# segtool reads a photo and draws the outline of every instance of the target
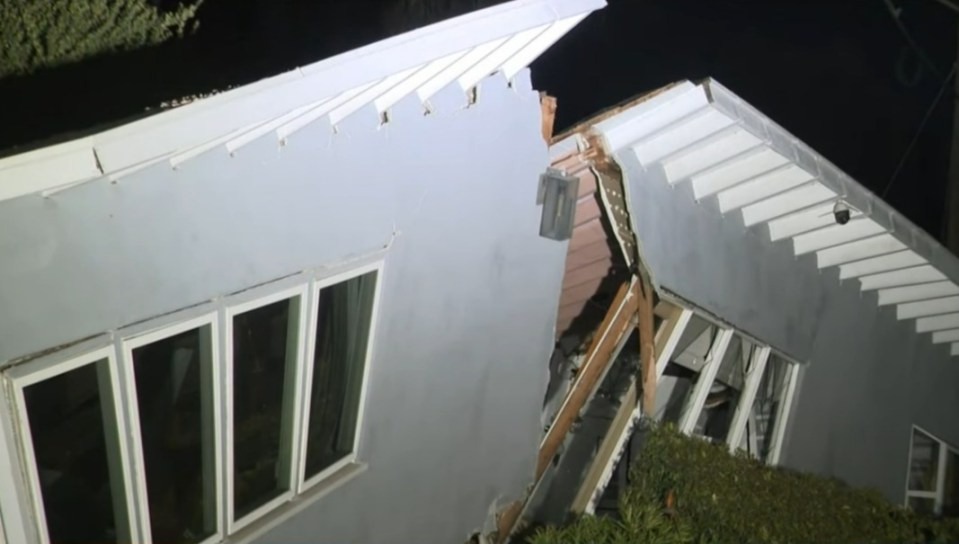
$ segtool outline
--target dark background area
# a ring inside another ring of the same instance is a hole
[[[940,89],[956,56],[956,14],[932,0],[894,0],[902,24],[918,47],[910,47],[883,0],[608,0],[609,6],[588,18],[533,64],[534,86],[559,98],[557,130],[619,102],[679,80],[714,77],[878,194],[882,193]],[[188,38],[147,50],[111,55],[0,82],[0,147],[7,154],[142,116],[146,109],[175,98],[238,86],[325,58],[410,29],[496,3],[500,0],[207,0],[199,11],[200,30]],[[940,236],[955,95],[950,82],[885,199],[936,238]]]

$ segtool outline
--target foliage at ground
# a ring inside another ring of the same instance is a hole
[[[650,428],[643,448],[630,475],[630,483],[619,498],[619,518],[584,516],[567,526],[541,528],[528,540],[529,544],[722,543],[734,542],[761,543],[816,542],[820,543],[879,542],[959,542],[959,520],[929,518],[890,503],[877,490],[853,488],[838,480],[766,466],[744,455],[731,455],[725,447],[701,439],[684,436],[668,426]]]
[[[200,2],[185,4],[168,11],[160,10],[146,0],[0,0],[0,78],[14,75],[27,74],[39,69],[77,61],[110,52],[129,50],[157,44],[182,35],[196,24],[195,17]]]

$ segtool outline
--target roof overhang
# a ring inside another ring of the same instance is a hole
[[[741,228],[741,243],[733,236],[724,238],[724,243],[753,244],[757,236],[768,249],[788,244],[794,261],[756,275],[757,281],[785,281],[786,271],[800,260],[813,262],[820,272],[815,281],[831,281],[829,271],[837,270],[839,281],[855,281],[863,294],[874,293],[877,306],[895,305],[898,320],[915,320],[916,333],[931,333],[933,343],[951,344],[951,354],[959,353],[959,262],[946,248],[816,152],[717,82],[708,80],[700,84],[682,82],[607,114],[591,126],[620,164],[633,192],[638,184],[657,184],[691,194],[699,213],[720,217],[727,228],[730,221]],[[720,283],[698,293],[674,292],[726,319],[717,300],[725,286]],[[643,212],[631,209],[642,256],[651,237],[668,238],[674,235],[656,230],[655,225],[640,226],[635,215]],[[716,267],[748,267],[748,262],[698,262],[695,255],[686,262],[703,268],[696,271],[702,278]],[[847,224],[838,224],[833,213],[837,202],[845,203],[852,213]],[[650,271],[657,286],[670,290],[670,278],[654,266]],[[784,326],[802,328],[801,321],[816,319],[810,316],[780,316]],[[760,319],[776,319],[772,308]],[[776,285],[765,287],[774,301]],[[813,333],[804,335],[803,341],[812,342]],[[635,193],[626,201],[637,203]]]
[[[256,139],[272,134],[279,146],[305,126],[324,119],[334,126],[359,110],[374,107],[381,116],[401,100],[413,94],[428,107],[430,98],[452,83],[468,91],[489,75],[498,72],[510,80],[591,12],[605,6],[605,0],[517,0],[457,17],[363,47],[295,70],[154,115],[126,125],[58,145],[0,159],[0,201],[32,194],[46,195],[105,175],[115,180],[147,166],[167,160],[172,168],[202,153],[218,148],[234,154]]]

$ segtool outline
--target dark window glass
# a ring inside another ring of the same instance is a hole
[[[234,518],[238,519],[290,489],[289,484],[291,439],[290,430],[293,375],[297,343],[294,311],[298,305],[291,300],[284,300],[237,315],[233,319],[233,412]]]
[[[788,380],[791,367],[789,363],[777,356],[770,355],[759,384],[753,406],[753,410],[747,423],[744,439],[747,445],[747,451],[765,462],[769,461],[774,439],[774,434],[779,424],[778,420],[788,384]]]
[[[752,344],[738,337],[731,338],[731,340],[706,399],[694,433],[706,436],[715,441],[725,441],[729,432],[733,417],[740,398],[753,348]]]
[[[109,372],[106,361],[86,365],[24,388],[25,404],[38,472],[43,506],[51,543],[82,542],[116,542],[128,539],[121,478],[116,450],[116,436],[105,428],[103,419],[113,420],[112,396],[109,390]],[[114,469],[111,475],[111,460]]]
[[[361,389],[368,343],[376,278],[375,271],[323,289],[320,294],[315,336],[315,347],[307,437],[306,467],[305,474],[307,479],[352,453],[357,425]]]
[[[682,419],[718,331],[715,327],[695,315],[685,329],[672,358],[664,370],[664,374],[657,387],[657,398],[663,400],[657,403],[657,415],[661,415],[663,421],[679,424]]]
[[[196,543],[215,533],[216,521],[213,412],[212,407],[212,369],[211,336],[209,327],[201,327],[134,349],[133,359],[152,536],[155,543]]]
[[[912,440],[911,462],[909,476],[909,490],[922,491],[936,491],[939,466],[939,442],[924,433],[914,429]]]

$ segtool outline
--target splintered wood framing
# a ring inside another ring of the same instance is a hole
[[[652,413],[654,409],[657,377],[655,358],[654,319],[653,299],[654,293],[652,286],[644,276],[638,284],[638,330],[639,334],[642,388],[642,407],[644,413]]]
[[[577,373],[577,378],[542,442],[539,450],[535,478],[538,481],[559,449],[580,412],[594,392],[602,375],[611,362],[611,356],[624,335],[628,334],[632,319],[637,307],[637,281],[633,279],[620,287],[610,307],[588,349],[582,366]]]
[[[497,515],[497,542],[505,542],[516,527],[530,496],[562,444],[583,407],[593,395],[601,379],[610,365],[617,349],[621,347],[630,330],[637,309],[638,285],[635,278],[621,285],[587,350],[583,365],[579,369],[577,378],[542,442],[539,449],[535,476],[530,491],[524,500],[514,502]],[[633,392],[632,406],[636,404],[636,381],[630,385]]]
[[[619,406],[611,424],[602,441],[572,504],[570,510],[575,514],[592,513],[616,466],[622,455],[626,441],[630,438],[641,414],[638,396],[638,384],[634,380],[620,399]],[[683,309],[663,301],[655,307],[665,319],[660,325],[654,336],[650,333],[648,337],[653,338],[648,349],[658,355],[664,351],[666,343],[671,336],[683,314]],[[646,374],[647,366],[644,362],[643,404],[642,413],[652,413],[647,406],[646,392],[651,390],[646,384],[647,377],[651,375],[652,380],[658,380],[654,364],[650,364],[648,369],[650,374]],[[644,333],[642,331],[644,301],[640,301],[640,341],[642,346]],[[654,361],[653,357],[644,350],[640,353],[644,361]],[[652,389],[651,402],[655,402],[655,389]]]

